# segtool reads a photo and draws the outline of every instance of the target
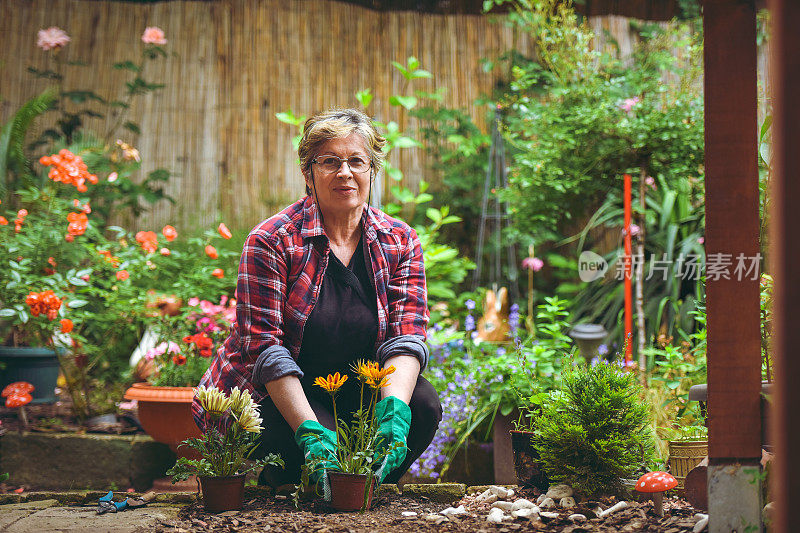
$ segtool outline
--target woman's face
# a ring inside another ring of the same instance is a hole
[[[313,163],[313,183],[311,172],[306,172],[305,179],[313,198],[316,189],[316,199],[325,213],[346,215],[360,209],[364,203],[368,200],[371,176],[371,166],[365,172],[355,172],[351,169],[349,164],[341,163],[335,171],[325,170],[324,165]],[[325,156],[335,156],[342,159],[361,157],[366,163],[370,161],[363,137],[357,133],[353,133],[346,137],[332,139],[323,144],[318,151],[315,158],[319,162],[325,161]]]

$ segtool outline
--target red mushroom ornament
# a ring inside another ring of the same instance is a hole
[[[645,493],[650,494],[654,505],[654,510],[658,516],[663,516],[663,493],[677,486],[678,482],[672,475],[666,472],[655,471],[645,474],[639,478],[636,484],[635,490],[641,493]]]
[[[8,395],[5,403],[7,408],[19,408],[21,425],[20,432],[21,433],[23,429],[27,429],[27,418],[23,407],[32,401],[32,396],[27,392],[19,391],[15,391]]]
[[[10,384],[5,387],[0,394],[3,398],[7,398],[10,396],[18,394],[29,394],[35,390],[34,386],[28,382],[22,381],[18,381]]]

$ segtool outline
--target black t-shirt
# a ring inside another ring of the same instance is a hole
[[[362,234],[358,245],[347,267],[331,251],[318,299],[305,325],[298,363],[305,376],[301,381],[307,394],[327,404],[329,394],[318,386],[313,385],[314,379],[319,376],[325,377],[336,372],[351,376],[337,395],[337,402],[358,393],[358,382],[349,367],[357,359],[374,360],[376,339],[378,330],[377,303],[374,282]]]

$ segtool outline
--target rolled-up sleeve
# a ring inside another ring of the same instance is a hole
[[[426,343],[429,314],[427,303],[427,293],[422,246],[416,232],[409,228],[408,238],[397,267],[389,280],[388,289],[389,322],[387,340],[378,348],[377,357],[381,364],[390,357],[404,353],[418,358],[422,369],[427,365],[429,351]]]
[[[237,284],[237,313],[236,328],[241,341],[242,358],[248,365],[253,364],[252,379],[255,385],[263,385],[268,382],[290,374],[302,376],[302,372],[288,350],[283,344],[283,321],[282,308],[286,298],[288,265],[284,254],[280,249],[278,235],[264,235],[254,231],[248,237],[245,243],[239,269]]]

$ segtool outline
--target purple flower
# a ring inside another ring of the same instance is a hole
[[[609,350],[607,345],[605,344],[601,344],[598,348],[598,352],[600,355],[604,355],[608,354]]]
[[[473,299],[469,299],[465,301],[465,306],[467,309],[471,311],[475,309],[476,305],[476,304]]]
[[[631,224],[630,227],[630,233],[632,237],[635,236],[639,235],[641,232],[641,227],[635,224]],[[624,236],[625,234],[625,229],[623,228],[622,232]]]
[[[496,355],[501,356],[505,355],[506,353],[506,352],[505,348],[501,347],[498,347],[496,351]]]
[[[466,318],[464,323],[465,331],[473,331],[475,328],[475,321],[473,316],[469,314]]]
[[[436,323],[433,327],[433,330],[437,332],[442,330],[443,328],[443,327],[440,323]]]

